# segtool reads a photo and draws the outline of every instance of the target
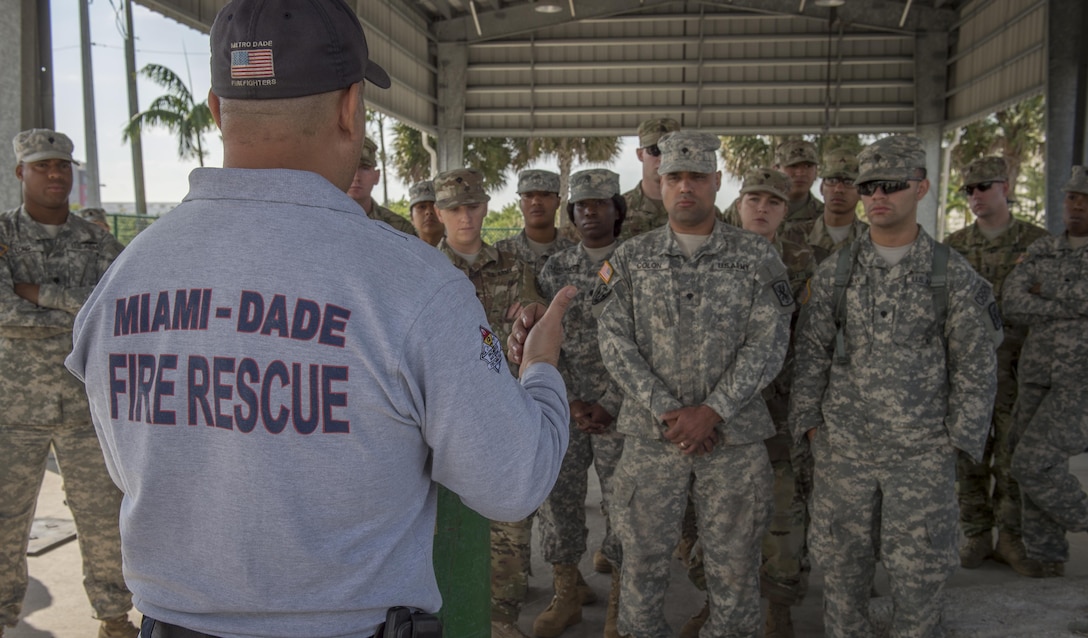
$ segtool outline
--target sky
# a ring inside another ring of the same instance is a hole
[[[90,30],[101,198],[104,203],[129,203],[125,212],[133,212],[134,195],[131,148],[120,136],[129,115],[122,30],[124,20],[117,0],[89,0]],[[136,4],[132,5],[137,71],[150,63],[166,66],[185,78],[200,102],[210,89],[209,36]],[[76,160],[83,160],[86,155],[78,0],[51,0],[56,129],[69,135],[74,143]],[[188,190],[188,173],[199,165],[195,160],[178,159],[176,138],[163,128],[149,129],[142,135],[146,198],[149,203],[179,203]],[[635,155],[637,140],[633,135],[624,138],[620,159],[608,167],[620,174],[621,187],[628,191],[641,179],[641,166]],[[139,75],[137,86],[140,110],[146,109],[152,100],[165,92],[162,88]],[[204,164],[214,167],[222,165],[222,145],[217,132],[206,137],[208,153]],[[516,199],[516,178],[510,178],[507,187],[492,196],[493,211]],[[717,202],[720,207],[728,206],[740,189],[736,182],[725,177]],[[406,197],[408,186],[389,174],[388,191],[390,201]],[[544,160],[531,168],[557,169],[554,161]],[[375,198],[382,201],[382,183],[374,189]],[[601,165],[574,166],[574,170]]]

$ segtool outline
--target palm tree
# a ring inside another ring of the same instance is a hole
[[[517,161],[510,143],[506,138],[465,138],[463,145],[464,164],[481,172],[488,191],[500,190],[507,183],[507,171]],[[422,132],[400,122],[393,123],[392,155],[389,160],[398,178],[409,184],[431,178],[431,159],[422,142]]]
[[[178,136],[178,156],[183,159],[195,158],[204,167],[204,157],[207,153],[204,148],[203,139],[204,134],[215,129],[216,125],[206,101],[197,104],[189,87],[175,72],[164,66],[156,64],[149,64],[141,69],[140,73],[166,89],[167,93],[154,99],[147,109],[133,116],[123,130],[122,139],[127,141],[148,127],[163,126]]]
[[[774,150],[782,143],[790,139],[801,137],[814,143],[820,156],[830,150],[845,147],[860,151],[863,146],[861,138],[857,135],[825,134],[804,136],[776,136],[758,135],[736,136],[721,136],[722,146],[720,152],[726,170],[734,176],[741,177],[751,169],[774,166]]]

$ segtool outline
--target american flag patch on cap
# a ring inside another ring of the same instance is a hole
[[[231,52],[231,79],[268,78],[275,77],[273,61],[272,49],[268,48],[246,50],[236,50]]]

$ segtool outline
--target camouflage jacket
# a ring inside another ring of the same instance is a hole
[[[1027,251],[1029,246],[1038,239],[1049,235],[1044,229],[1029,223],[1013,218],[1012,223],[1006,231],[993,240],[988,239],[979,229],[977,222],[950,235],[945,239],[945,243],[965,257],[974,269],[993,285],[995,297],[1000,305],[1004,281]],[[1027,326],[1016,327],[1005,325],[1005,339],[1001,347],[1015,353],[1021,348],[1027,333]]]
[[[64,367],[64,359],[72,349],[72,327],[76,315],[104,272],[122,250],[122,245],[106,231],[74,215],[69,216],[56,238],[52,238],[21,208],[0,213],[0,407],[8,424],[90,423],[89,409],[83,387]],[[38,304],[34,304],[13,293],[16,282],[40,285]]]
[[[662,200],[652,199],[644,194],[641,183],[622,195],[627,203],[628,210],[618,240],[622,241],[660,227],[666,224],[669,219]]]
[[[367,214],[371,219],[383,222],[389,225],[400,232],[414,236],[416,235],[415,229],[408,220],[393,211],[374,202],[373,202],[373,211]]]
[[[547,259],[557,253],[574,245],[572,241],[561,235],[557,230],[555,241],[539,256],[534,253],[524,230],[515,235],[496,242],[495,247],[501,251],[512,253],[515,257],[532,265],[534,273],[539,275]]]
[[[804,240],[804,234],[786,227],[778,232],[772,245],[786,267],[788,280],[795,299],[804,299],[806,295],[806,287],[816,265],[812,250]],[[782,369],[771,384],[763,390],[763,397],[767,401],[779,433],[786,433],[786,412],[793,369],[794,349],[791,344]],[[800,308],[800,303],[791,318],[791,341],[793,331]]]
[[[516,303],[527,304],[542,301],[538,291],[535,274],[527,264],[517,259],[511,254],[484,243],[480,253],[475,262],[471,265],[453,251],[444,239],[436,246],[450,259],[454,266],[466,274],[472,282],[476,290],[477,296],[483,307],[492,332],[499,338],[505,353],[513,321],[506,318],[507,310]]]
[[[790,224],[818,219],[822,217],[824,210],[824,203],[809,192],[805,199],[799,202],[789,202],[789,210],[786,217],[785,223]]]
[[[601,353],[607,368],[624,393],[617,429],[624,434],[653,439],[661,438],[665,427],[660,416],[671,410],[705,404],[723,418],[718,428],[722,445],[751,444],[771,437],[776,431],[760,392],[780,370],[788,347],[789,320],[795,306],[785,268],[769,243],[754,234],[717,222],[707,241],[690,259],[685,257],[668,225],[621,244],[608,262],[613,273],[595,294]]]
[[[909,252],[896,266],[890,266],[876,253],[868,231],[856,240],[857,255],[843,299],[845,314],[843,331],[847,361],[837,361],[834,354],[837,330],[833,298],[837,258],[820,263],[811,281],[809,297],[802,310],[796,337],[796,360],[789,417],[793,436],[798,438],[813,427],[834,451],[849,458],[904,460],[949,444],[979,459],[990,427],[990,416],[996,389],[995,346],[1001,341],[1002,327],[990,284],[980,277],[960,255],[951,253],[947,264],[948,304],[942,331],[934,306],[934,295],[930,282],[935,242],[922,229]]]
[[[1066,234],[1056,237],[1050,236],[1039,239],[1030,246],[1024,259],[1005,280],[1002,308],[1007,322],[1016,326],[1030,327],[1022,352],[1018,372],[1021,381],[1046,386],[1061,383],[1082,384],[1088,364],[1088,246],[1072,248]],[[1034,285],[1040,286],[1037,293],[1029,292]]]
[[[564,338],[558,367],[566,382],[569,401],[581,400],[591,404],[598,403],[613,416],[618,415],[623,394],[612,380],[602,361],[598,338],[597,318],[592,313],[592,292],[601,281],[599,274],[603,262],[594,261],[586,252],[580,243],[557,253],[546,262],[539,278],[539,286],[545,298],[551,299],[565,285],[574,285],[580,290],[563,317]],[[613,243],[613,249],[619,244]]]
[[[854,241],[868,228],[868,224],[858,219],[852,223],[847,238],[837,244],[828,232],[823,216],[816,219],[798,223],[791,227],[804,234],[806,242],[812,249],[817,264],[822,262],[829,256],[845,245]]]

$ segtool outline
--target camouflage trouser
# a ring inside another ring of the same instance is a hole
[[[987,441],[982,461],[977,463],[964,453],[960,453],[957,462],[958,495],[960,508],[960,524],[963,534],[969,537],[988,532],[996,525],[1000,531],[1017,536],[1021,535],[1021,503],[1020,490],[1010,471],[1012,450],[1009,438],[1013,423],[1012,412],[1016,400],[1017,386],[1015,375],[1015,361],[1018,357],[1019,343],[1012,348],[1005,344],[998,350],[998,384],[992,420],[992,429]]]
[[[773,507],[769,496],[773,480],[765,446],[761,443],[736,446],[719,446],[703,457],[684,456],[671,442],[627,437],[622,456],[613,479],[613,524],[623,548],[619,613],[619,633],[638,638],[663,638],[674,635],[664,617],[664,598],[668,583],[670,555],[679,537],[689,484],[700,522],[701,542],[705,551],[705,567],[711,613],[702,634],[712,636],[761,636],[763,631],[759,589],[760,540],[767,529]]]
[[[950,446],[901,461],[848,459],[827,448],[819,434],[813,448],[815,466],[810,543],[814,562],[824,571],[824,614],[826,635],[830,638],[869,638],[875,634],[869,618],[869,602],[876,562],[873,548],[874,525],[880,525],[881,558],[890,578],[893,612],[890,635],[900,638],[928,638],[942,635],[941,622],[944,585],[958,567],[957,509],[954,491],[955,453]]]
[[[517,522],[504,522],[492,521],[490,525],[491,553],[491,616],[493,620],[516,623],[522,606],[527,596],[530,564],[532,516]]]
[[[601,548],[606,558],[616,566],[620,561],[619,544],[614,535],[611,524],[608,505],[612,491],[612,476],[623,448],[623,436],[613,430],[606,433],[590,435],[572,425],[570,429],[570,442],[554,488],[538,512],[543,556],[550,564],[577,564],[585,553],[587,533],[585,507],[587,492],[588,470],[591,464],[595,467],[601,486],[605,533]]]
[[[83,563],[84,587],[97,618],[109,618],[124,614],[132,608],[131,595],[125,585],[121,569],[121,553],[118,517],[122,495],[109,476],[93,426],[88,423],[80,425],[43,426],[39,425],[0,425],[0,572],[0,624],[13,625],[17,622],[28,583],[26,553],[38,495],[46,469],[47,456],[51,443],[63,477],[66,499],[76,524]]]
[[[1069,459],[1088,450],[1088,423],[1083,388],[1050,388],[1024,383],[1021,387],[1020,399],[1016,412],[1016,435],[1018,439],[1012,462],[1012,470],[1020,484],[1023,495],[1023,538],[1028,557],[1045,562],[1066,562],[1069,556],[1069,544],[1065,537],[1066,531],[1079,532],[1088,531],[1088,498],[1078,479],[1069,470]]]
[[[761,595],[772,602],[785,605],[800,605],[806,593],[811,570],[806,539],[808,524],[808,499],[811,493],[811,457],[807,444],[791,445],[788,437],[779,435],[766,441],[774,474],[773,497],[774,512],[767,533],[762,540],[762,563],[760,573]],[[689,579],[698,589],[706,589],[702,547],[697,542],[698,527],[690,495],[682,528],[681,541],[677,553],[687,566]]]

